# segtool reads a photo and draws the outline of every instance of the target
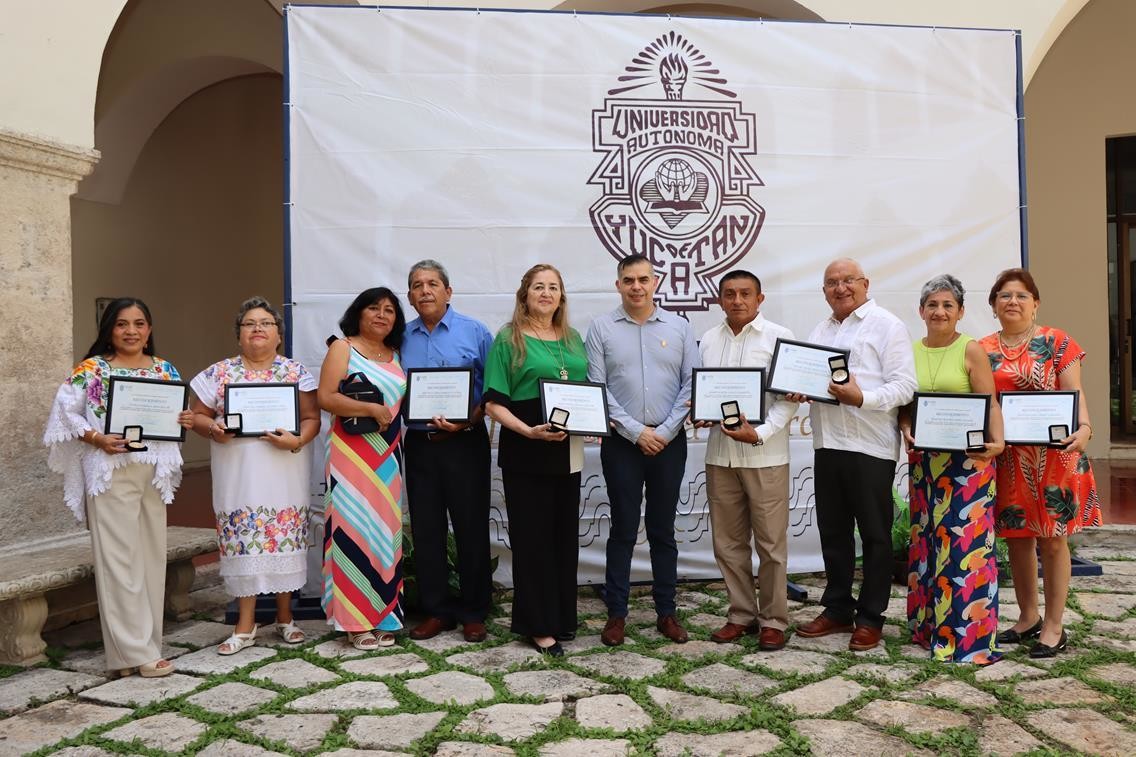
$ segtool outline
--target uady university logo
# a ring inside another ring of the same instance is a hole
[[[766,211],[749,196],[753,187],[763,185],[747,157],[756,154],[756,116],[743,111],[739,98],[706,54],[673,30],[655,39],[634,56],[618,80],[621,85],[608,90],[603,109],[592,110],[593,151],[604,156],[587,183],[602,187],[602,195],[590,208],[590,220],[602,244],[617,260],[634,253],[647,255],[661,279],[656,296],[664,308],[678,312],[705,310],[716,298],[715,277],[732,267],[752,248],[760,231]]]

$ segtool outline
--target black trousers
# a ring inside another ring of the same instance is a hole
[[[604,439],[601,449],[601,462],[611,507],[610,532],[606,547],[606,563],[604,595],[610,617],[627,617],[631,564],[637,539],[642,507],[651,560],[655,609],[659,618],[675,614],[678,552],[675,535],[675,522],[678,497],[685,471],[687,448],[685,433],[681,433],[656,456],[645,455],[637,445],[616,434]]]
[[[462,622],[483,622],[489,610],[491,598],[489,531],[490,479],[490,445],[484,424],[477,424],[472,431],[458,433],[439,441],[430,441],[424,431],[407,431],[404,443],[407,499],[411,523],[415,565],[421,605],[425,615]],[[460,595],[453,598],[448,585],[447,542],[447,514],[452,525],[456,542]]]
[[[889,600],[892,568],[891,529],[893,518],[892,488],[896,469],[895,462],[852,451],[820,449],[815,451],[815,472],[814,487],[817,518],[827,582],[821,601],[826,616],[836,621],[880,628],[884,622],[884,613]],[[855,558],[854,528],[858,529],[863,549],[863,580],[858,600],[853,598],[852,589]]]
[[[525,473],[517,470],[502,469],[502,479],[509,523],[508,527],[513,563],[514,594],[511,629],[516,634],[533,637],[558,635],[577,631],[576,590],[577,586],[580,474],[546,475]]]

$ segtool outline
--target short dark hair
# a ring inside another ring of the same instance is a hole
[[[621,275],[626,268],[641,263],[646,263],[651,266],[653,272],[654,266],[650,259],[646,255],[636,253],[627,256],[619,260],[617,264],[617,275]]]
[[[762,292],[762,287],[760,279],[750,271],[742,269],[736,269],[725,274],[719,281],[718,292],[720,297],[725,284],[729,281],[739,279],[749,279],[753,281],[756,287],[758,295]]]
[[[384,340],[385,346],[400,350],[406,326],[405,315],[396,295],[388,287],[375,287],[362,291],[348,307],[339,322],[340,331],[347,337],[359,335],[359,321],[364,310],[368,307],[384,300],[391,301],[397,315],[391,331]]]
[[[1035,300],[1040,300],[1040,293],[1034,279],[1028,270],[1019,267],[1005,270],[999,273],[989,293],[988,304],[993,306],[1001,289],[1010,281],[1018,281],[1028,290]]]
[[[147,305],[140,299],[132,297],[122,297],[115,299],[107,305],[100,320],[98,334],[85,355],[84,360],[97,356],[113,354],[115,352],[112,337],[115,324],[121,311],[129,307],[137,307],[141,310],[146,321],[151,327],[151,334],[143,349],[143,354],[150,356],[155,354],[154,340],[152,327],[153,323],[150,311]]]
[[[262,309],[269,313],[274,320],[280,336],[283,338],[284,334],[284,322],[282,316],[271,304],[268,300],[262,297],[255,295],[241,303],[236,316],[234,326],[236,335],[240,338],[241,324],[246,314],[253,309]]]

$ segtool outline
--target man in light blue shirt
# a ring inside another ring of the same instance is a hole
[[[684,425],[688,410],[693,368],[699,365],[697,346],[688,321],[657,307],[652,298],[659,281],[648,258],[634,254],[619,261],[616,286],[621,296],[622,306],[593,320],[586,339],[590,381],[605,383],[614,433],[602,442],[601,461],[611,506],[611,522],[606,554],[605,598],[609,617],[600,638],[606,646],[622,645],[630,585],[630,567],[638,530],[640,509],[646,489],[645,526],[650,549],[658,630],[673,642],[682,643],[689,637],[674,615],[678,552],[673,529],[679,491],[685,471],[686,441]]]
[[[416,262],[408,276],[408,299],[420,317],[408,323],[400,353],[403,368],[469,368],[473,370],[472,420],[468,423],[454,423],[438,416],[430,423],[408,423],[404,441],[406,484],[420,602],[427,619],[409,632],[412,639],[428,639],[461,623],[465,640],[478,643],[487,637],[484,622],[492,600],[489,546],[490,450],[481,401],[484,368],[492,337],[484,323],[458,313],[449,304],[452,293],[446,269],[434,260]],[[447,512],[452,523],[457,548],[460,596],[451,598],[448,584],[447,539]]]

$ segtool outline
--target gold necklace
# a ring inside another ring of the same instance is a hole
[[[1031,325],[1030,329],[1026,332],[1022,339],[1012,344],[1007,344],[1003,338],[1001,329],[998,333],[999,351],[1006,360],[1016,360],[1024,353],[1033,337],[1037,325]],[[1012,354],[1008,353],[1007,350],[1011,350],[1018,348],[1016,353]]]
[[[947,352],[951,346],[955,343],[959,336],[958,332],[955,332],[950,341],[942,347],[932,347],[925,345],[926,349],[924,354],[927,371],[930,377],[930,384],[929,391],[933,393],[936,389],[936,381],[939,373],[947,356]],[[933,373],[930,366],[930,354],[932,350],[940,350],[939,361]]]
[[[568,380],[568,372],[566,368],[566,362],[563,355],[563,347],[561,339],[556,338],[556,331],[555,327],[551,327],[553,339],[557,344],[560,358],[559,361],[559,375],[561,380]],[[553,362],[556,363],[556,356],[548,345],[536,323],[530,319],[530,322],[537,333],[537,338],[545,348]]]

